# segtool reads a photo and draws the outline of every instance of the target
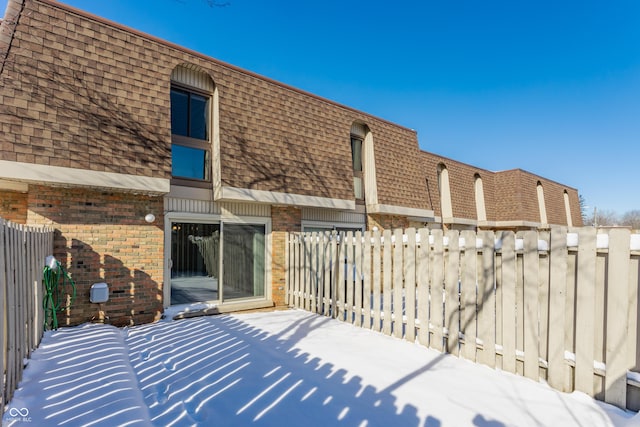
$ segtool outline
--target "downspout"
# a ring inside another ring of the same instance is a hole
[[[4,17],[0,23],[0,76],[2,76],[5,66],[12,44],[14,38],[15,30],[24,9],[26,0],[9,0],[4,13]]]

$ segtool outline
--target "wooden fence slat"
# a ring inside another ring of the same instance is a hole
[[[393,336],[399,338],[403,338],[404,326],[403,315],[404,309],[403,286],[403,264],[402,260],[403,254],[403,234],[402,229],[395,229],[393,235],[395,242],[393,249],[393,326]]]
[[[381,255],[381,239],[382,237],[380,232],[377,228],[373,233],[373,253],[372,257],[373,279],[373,308],[374,312],[373,325],[373,330],[377,331],[381,331],[382,326],[381,321],[382,304],[381,285],[382,260]]]
[[[352,231],[347,231],[345,239],[346,263],[345,273],[346,275],[346,314],[348,323],[353,323],[354,321],[353,313],[354,305],[354,281],[355,277],[354,262],[354,239]]]
[[[495,341],[495,290],[494,286],[495,282],[494,269],[494,248],[495,246],[494,233],[490,231],[483,231],[479,233],[482,240],[482,247],[481,268],[479,272],[478,290],[479,294],[478,301],[479,301],[478,314],[478,335],[483,344],[483,349],[480,355],[479,361],[484,364],[490,367],[495,367],[496,360]]]
[[[550,292],[550,285],[549,281],[550,269],[549,251],[539,251],[539,255],[538,260],[539,264],[538,285],[538,298],[539,334],[538,338],[539,348],[538,353],[540,358],[548,361],[549,318]],[[538,241],[544,241],[549,248],[550,235],[550,231],[540,231],[538,234]]]
[[[5,258],[7,254],[5,250],[7,246],[5,238],[6,232],[6,223],[4,219],[0,218],[0,414],[4,414],[4,407],[5,397],[7,393],[5,377],[6,378],[5,372],[7,348],[6,347],[6,334],[7,320],[6,315],[7,311],[6,300],[7,279],[6,272],[6,265]]]
[[[363,299],[362,303],[363,307],[363,326],[367,329],[371,329],[372,298],[372,269],[371,265],[372,261],[371,256],[372,249],[371,240],[371,233],[367,230],[364,234],[362,246],[363,250],[362,256],[363,260],[362,268],[363,282]]]
[[[469,230],[465,230],[461,234],[465,241],[465,250],[462,255],[461,266],[461,330],[464,335],[464,345],[462,348],[462,356],[467,359],[475,362],[477,346],[476,342],[477,332],[477,270],[476,233]]]
[[[636,372],[640,372],[640,253],[636,252],[631,256],[629,272],[629,278],[628,297],[629,301],[628,322],[628,346],[627,344],[629,370]],[[637,406],[640,407],[640,402],[637,402]]]
[[[445,289],[444,326],[447,330],[446,351],[455,355],[459,355],[459,321],[460,317],[459,304],[459,268],[460,264],[459,233],[456,229],[447,232],[448,242],[448,250],[446,258],[445,271]]]
[[[443,323],[444,309],[443,305],[444,265],[443,232],[440,230],[433,230],[432,234],[434,238],[434,245],[432,253],[432,260],[430,272],[431,274],[431,310],[430,323],[433,329],[430,341],[430,347],[441,352],[443,351]]]
[[[524,233],[524,302],[524,371],[525,376],[534,380],[538,381],[539,377],[539,348],[538,341],[539,333],[538,280],[539,268],[537,231],[528,231]]]
[[[502,331],[502,346],[503,350],[502,363],[502,369],[511,373],[516,373],[516,284],[516,265],[515,234],[509,230],[501,233],[501,240],[502,244],[501,253],[502,267],[501,265],[502,283],[502,320],[503,324]]]
[[[295,250],[294,257],[296,261],[296,265],[293,273],[295,282],[295,292],[294,296],[295,302],[295,306],[298,308],[303,308],[302,299],[303,286],[302,285],[302,269],[303,263],[302,256],[302,235],[296,233],[295,238]]]
[[[594,393],[593,378],[594,372],[593,368],[594,356],[594,334],[595,299],[596,251],[596,230],[593,226],[580,229],[579,236],[577,271],[576,314],[575,389],[593,397]]]
[[[425,346],[429,346],[429,252],[430,250],[428,229],[419,229],[419,234],[420,244],[418,248],[418,253],[416,259],[417,266],[416,266],[417,288],[417,306],[419,327],[418,334],[418,342]]]
[[[387,229],[383,231],[383,299],[383,333],[386,335],[391,335],[392,329],[392,255],[391,257],[392,252],[391,231]]]
[[[547,380],[551,387],[561,391],[570,391],[565,388],[566,364],[564,355],[565,349],[565,324],[567,273],[567,230],[563,228],[555,228],[551,230],[550,251],[550,289],[549,322],[552,326],[549,331],[548,350],[548,367]]]
[[[354,281],[354,305],[355,325],[361,327],[362,325],[363,292],[362,269],[362,232],[357,230],[354,236],[355,242],[354,240],[355,256],[353,269]]]
[[[622,229],[611,229],[609,235],[609,256],[607,302],[606,359],[605,394],[605,401],[625,409],[627,401],[627,388],[626,373],[628,368],[627,351],[627,323],[627,315],[629,308],[628,288],[630,249],[630,234],[628,230]]]
[[[416,338],[416,253],[416,232],[415,228],[408,228],[406,231],[407,239],[407,243],[404,249],[404,277],[405,299],[406,326],[405,337],[406,341],[414,342]]]
[[[317,232],[311,232],[311,239],[309,247],[309,257],[310,261],[309,264],[310,268],[309,275],[309,286],[308,303],[311,311],[317,314],[317,300],[318,278],[318,236]]]
[[[328,317],[330,313],[331,301],[331,272],[330,268],[331,264],[331,243],[329,231],[327,231],[322,234],[323,250],[322,256],[323,262],[323,296],[322,300],[323,308],[322,314]]]
[[[331,314],[333,318],[338,318],[338,284],[341,276],[340,274],[340,270],[342,266],[340,262],[338,262],[339,257],[338,236],[334,230],[331,236],[331,242],[330,257],[332,268],[333,268],[331,276]]]
[[[346,300],[345,291],[346,293],[345,285],[348,275],[346,273],[347,265],[346,258],[347,250],[345,232],[339,233],[340,239],[337,255],[338,275],[338,279],[336,285],[337,291],[338,319],[345,320]]]

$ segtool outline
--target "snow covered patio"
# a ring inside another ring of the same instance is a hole
[[[179,426],[202,425],[237,426],[443,426],[640,426],[640,416],[594,400],[581,393],[563,394],[544,385],[515,375],[497,371],[405,341],[300,310],[226,315],[166,321],[123,329],[102,325],[88,324],[47,333],[29,363],[20,386],[4,414],[3,426]]]

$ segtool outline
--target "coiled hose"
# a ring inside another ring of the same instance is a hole
[[[76,296],[76,284],[59,262],[52,256],[47,256],[46,263],[43,273],[44,296],[43,300],[44,318],[44,330],[50,329],[57,330],[58,324],[57,313],[62,312],[70,307]],[[67,305],[65,295],[71,295]]]

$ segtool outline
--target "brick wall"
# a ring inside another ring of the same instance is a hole
[[[392,230],[397,228],[406,229],[412,225],[409,220],[404,216],[388,215],[372,214],[368,214],[367,217],[367,230],[372,230],[375,226],[381,231],[388,229]]]
[[[10,191],[0,191],[0,217],[18,224],[26,224],[27,218],[27,195],[26,193]]]
[[[297,232],[301,231],[301,219],[302,217],[300,208],[280,206],[272,206],[271,211],[272,221],[272,300],[276,306],[281,306],[286,305],[286,272],[285,268],[286,264],[286,232]]]
[[[98,306],[89,302],[90,285],[97,282],[106,282],[109,286],[109,301],[103,306],[112,323],[119,325],[145,323],[157,319],[162,312],[163,266],[163,198],[130,194],[79,189],[68,189],[37,186],[31,186],[28,197],[28,224],[51,224],[56,230],[54,244],[54,255],[69,272],[77,285],[77,297],[70,310],[59,319],[62,325],[73,325],[88,321],[98,314]],[[148,213],[154,213],[157,220],[152,224],[145,223],[144,216]]]

